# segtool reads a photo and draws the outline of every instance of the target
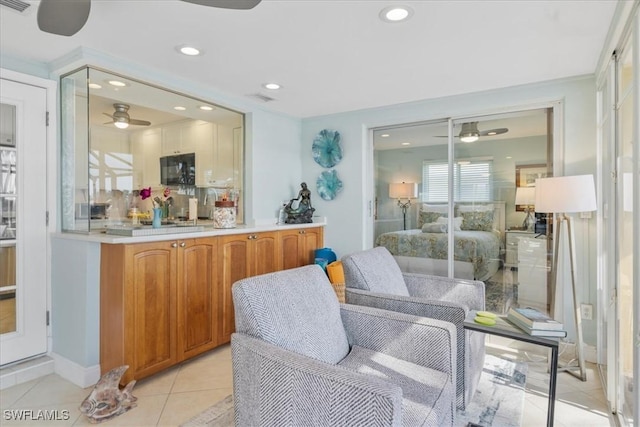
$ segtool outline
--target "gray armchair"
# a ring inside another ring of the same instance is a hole
[[[239,280],[232,287],[237,332],[232,335],[231,343],[234,384],[235,422],[237,426],[439,426],[452,425],[455,417],[455,391],[456,359],[455,328],[450,323],[371,308],[340,304],[325,274],[319,266],[312,265]]]
[[[384,246],[351,254],[342,258],[345,278],[347,303],[378,308],[451,322],[456,326],[457,348],[457,408],[465,409],[476,389],[482,372],[485,352],[484,341],[484,333],[464,331],[463,322],[469,310],[484,310],[485,302],[484,282],[427,275],[402,273],[391,253]]]

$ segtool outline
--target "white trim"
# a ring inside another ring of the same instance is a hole
[[[15,385],[24,383],[54,373],[54,362],[51,357],[44,355],[7,366],[0,370],[0,391]]]
[[[56,374],[78,386],[84,388],[91,386],[97,383],[100,378],[100,365],[96,365],[88,367],[84,367],[56,353],[50,353],[54,361],[54,370]]]

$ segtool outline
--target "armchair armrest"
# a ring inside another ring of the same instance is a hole
[[[369,425],[400,426],[402,417],[402,391],[399,386],[388,383],[382,379],[355,372],[339,366],[325,363],[281,348],[259,339],[235,332],[231,339],[234,383],[235,425],[277,426],[286,425]]]
[[[390,294],[378,293],[356,289],[346,288],[346,300],[348,304],[352,304],[378,308],[391,311],[410,314],[411,315],[436,319],[452,323],[460,330],[469,308],[456,302],[429,299],[415,296],[403,296]]]
[[[456,302],[465,306],[472,310],[484,310],[485,304],[485,286],[482,281],[459,279],[439,276],[403,273],[403,275],[408,291],[411,296],[443,301]]]
[[[364,306],[347,304],[341,304],[341,314],[349,342],[351,346],[355,345],[379,352],[426,367],[443,372],[449,375],[454,385],[456,384],[456,367],[457,353],[456,336],[457,332],[455,326],[448,322]]]

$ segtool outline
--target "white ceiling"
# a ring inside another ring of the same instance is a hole
[[[276,99],[262,107],[298,117],[307,117],[504,87],[578,75],[594,73],[616,5],[613,0],[427,1],[401,1],[415,10],[407,22],[390,24],[379,20],[379,11],[396,1],[336,0],[263,0],[255,9],[240,11],[206,7],[175,0],[93,0],[87,24],[75,36],[65,37],[40,32],[36,24],[37,0],[23,14],[0,6],[0,54],[21,60],[50,63],[81,46],[215,88],[219,92],[243,98],[250,94],[261,93]],[[204,56],[188,57],[178,54],[175,47],[189,42],[204,50]],[[261,88],[261,84],[269,81],[279,82],[284,88],[275,92]]]

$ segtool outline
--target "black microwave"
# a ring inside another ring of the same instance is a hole
[[[183,154],[161,157],[160,158],[160,166],[161,184],[166,186],[181,185],[195,185],[195,179],[196,175],[195,168],[195,153],[187,153]]]

